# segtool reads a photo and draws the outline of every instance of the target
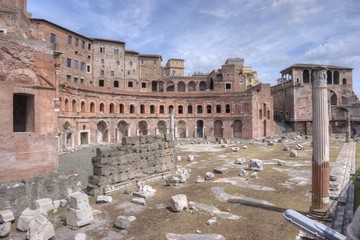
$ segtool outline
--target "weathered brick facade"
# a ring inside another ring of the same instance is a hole
[[[295,64],[280,72],[282,76],[278,81],[278,85],[272,87],[271,91],[274,101],[274,120],[290,123],[294,131],[306,134],[312,134],[312,79],[311,75],[314,64]],[[352,69],[345,67],[326,65],[327,69],[327,80],[330,122],[330,128],[333,133],[345,133],[345,113],[349,112],[352,118],[353,135],[359,134],[358,119],[359,121],[357,105],[354,105],[356,99],[352,90]]]
[[[120,143],[123,137],[164,134],[170,133],[170,109],[174,110],[175,138],[258,138],[274,135],[273,102],[268,84],[258,84],[256,72],[243,65],[244,60],[239,58],[229,59],[220,69],[207,74],[195,74],[191,76],[184,76],[184,59],[169,59],[165,67],[162,67],[162,56],[154,54],[142,54],[125,48],[125,42],[105,39],[90,38],[45,20],[29,18],[30,14],[26,12],[26,0],[11,1],[0,0],[0,35],[2,42],[0,78],[1,90],[3,98],[1,111],[2,121],[0,135],[2,169],[0,180],[18,179],[25,174],[29,177],[56,170],[57,164],[56,151],[92,144]],[[12,120],[16,118],[14,106],[27,103],[30,107],[22,112],[29,120],[21,125],[20,133],[14,130],[17,123]]]

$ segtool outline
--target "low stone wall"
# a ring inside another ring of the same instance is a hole
[[[14,212],[15,216],[19,216],[22,211],[28,207],[35,210],[35,200],[42,198],[50,198],[54,200],[66,199],[69,193],[68,191],[77,191],[81,189],[79,177],[77,174],[71,175],[50,174],[48,175],[40,176],[30,180],[23,180],[19,182],[4,183],[0,184],[0,210],[8,209]]]
[[[171,139],[171,135],[148,135],[150,136],[128,137],[123,137],[121,145],[113,146],[106,146],[98,147],[96,151],[96,156],[92,158],[93,170],[93,175],[89,177],[89,184],[87,188],[87,192],[92,195],[104,194],[106,186],[122,182],[138,179],[146,178],[152,175],[172,171],[176,169],[176,163],[174,155],[174,143]]]

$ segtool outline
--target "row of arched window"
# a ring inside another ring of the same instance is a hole
[[[132,114],[141,113],[139,114],[144,114],[148,113],[153,114],[159,113],[160,114],[170,114],[171,110],[178,114],[191,114],[196,113],[200,114],[207,113],[205,114],[219,113],[232,113],[231,105],[229,104],[221,105],[223,104],[216,104],[215,106],[208,104],[204,107],[205,106],[199,104],[195,106],[191,105],[184,106],[182,105],[178,105],[176,110],[173,105],[169,105],[166,110],[164,105],[160,105],[156,113],[156,105],[149,105],[149,110],[147,113],[145,104],[140,104],[138,107],[134,104],[130,104],[126,110],[124,103],[119,104],[117,110],[114,103],[110,103],[108,109],[105,110],[105,104],[100,102],[98,110],[96,110],[95,102],[90,102],[88,112],[95,113],[95,112],[106,113],[118,113],[123,114],[127,113]],[[80,109],[78,109],[78,105],[75,99],[71,102],[65,98],[63,111],[68,112],[86,112],[86,105],[85,101],[81,101],[80,105]],[[250,112],[250,103],[244,103],[242,104],[238,103],[234,106],[236,114],[241,112],[242,109],[245,114]]]
[[[327,72],[327,84],[330,85],[339,85],[340,83],[340,75],[339,71],[335,71],[333,72],[329,70]],[[311,83],[311,71],[310,71],[306,69],[303,72],[303,83]],[[343,78],[341,84],[346,85],[347,83],[347,82],[346,78]]]

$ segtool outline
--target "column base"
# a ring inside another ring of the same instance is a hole
[[[328,211],[330,210],[317,210],[310,208],[309,213],[308,211],[307,217],[308,217],[315,220],[327,222],[332,222],[333,218],[332,219],[332,214]]]

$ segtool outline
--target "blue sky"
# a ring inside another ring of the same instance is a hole
[[[274,85],[280,76],[280,71],[295,63],[313,63],[337,65],[354,68],[353,73],[353,87],[356,94],[360,97],[360,0],[195,0],[43,0],[28,0],[28,11],[32,13],[34,18],[42,18],[87,36],[92,37],[113,39],[126,42],[126,49],[133,50],[146,54],[161,54],[164,60],[163,66],[169,58],[185,58],[186,75],[195,72],[208,72],[220,68],[227,58],[234,57],[240,57],[245,59],[245,65],[250,66],[257,71],[261,82]]]

